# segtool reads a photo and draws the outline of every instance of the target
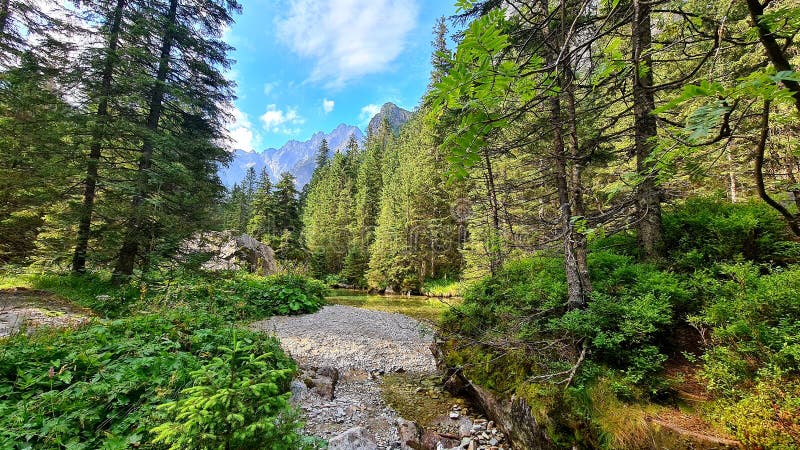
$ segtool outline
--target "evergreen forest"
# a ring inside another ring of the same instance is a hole
[[[235,163],[229,136],[236,90],[232,43],[224,36],[249,6],[234,0],[0,0],[0,449],[238,449],[389,448],[390,442],[347,448],[336,437],[314,434],[315,419],[294,403],[298,381],[312,389],[305,354],[289,349],[277,329],[256,327],[354,306],[340,299],[358,294],[393,314],[422,296],[436,304],[428,325],[441,385],[490,420],[503,438],[439,447],[473,449],[622,449],[701,448],[800,449],[800,69],[800,4],[795,0],[457,0],[426,37],[429,74],[422,98],[402,125],[379,115],[362,140],[353,136],[339,149],[324,140],[315,150],[313,176],[302,186],[291,171],[246,170],[244,178],[226,188],[219,169]],[[213,255],[188,249],[212,234],[258,251],[239,266],[210,267]],[[438,448],[423,436],[419,442],[397,440],[395,449]],[[66,312],[83,318],[57,327],[46,325]],[[37,319],[21,319],[31,304],[50,312]],[[367,370],[365,380],[387,375]]]

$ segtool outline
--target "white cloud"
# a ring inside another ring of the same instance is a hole
[[[381,111],[381,105],[373,104],[369,104],[362,107],[359,117],[359,122],[366,125],[371,119],[373,117]]]
[[[333,111],[335,104],[336,103],[332,100],[328,100],[327,98],[324,98],[322,102],[323,111],[327,114]]]
[[[298,114],[296,109],[292,108],[288,108],[285,110],[280,109],[274,104],[269,104],[266,111],[260,118],[265,130],[273,133],[296,134],[301,131],[297,126],[305,123],[305,119]]]
[[[311,76],[312,81],[324,81],[333,86],[342,86],[348,81],[369,74],[384,72],[404,49],[407,34],[416,26],[419,7],[416,0],[291,0],[288,15],[279,19],[277,25],[279,38],[294,52],[301,56],[315,60],[315,67]]]
[[[253,130],[253,126],[249,119],[248,115],[237,108],[230,106],[226,113],[231,117],[228,127],[228,131],[230,146],[229,150],[243,150],[247,152],[254,152],[261,142],[260,136]]]

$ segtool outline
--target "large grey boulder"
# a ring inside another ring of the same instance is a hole
[[[262,275],[269,275],[277,272],[278,268],[274,252],[269,246],[246,234],[242,234],[232,231],[224,231],[220,232],[206,232],[198,233],[183,243],[181,251],[186,259],[193,256],[205,256],[209,258],[200,266],[204,270],[213,271],[244,270]]]
[[[363,427],[356,427],[350,429],[335,437],[329,440],[328,450],[377,450],[377,445],[373,436]]]

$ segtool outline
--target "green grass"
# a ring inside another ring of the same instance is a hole
[[[431,297],[461,297],[466,289],[465,283],[456,280],[438,279],[436,280],[426,280],[422,288],[422,294]]]
[[[110,274],[104,273],[87,274],[82,276],[78,276],[70,274],[44,273],[0,274],[0,289],[6,289],[18,287],[47,291],[81,306],[91,309],[101,315],[112,318],[121,317],[129,313],[129,309],[132,304],[146,294],[146,290],[142,291],[142,285],[132,283],[118,287],[111,286]],[[108,296],[107,300],[103,297],[97,296]]]
[[[430,323],[438,323],[442,314],[452,306],[460,303],[460,299],[443,299],[413,296],[411,297],[370,295],[356,291],[336,290],[332,296],[327,297],[328,303],[357,307],[372,310],[403,314],[416,319]]]

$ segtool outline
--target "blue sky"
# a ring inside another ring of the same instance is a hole
[[[229,126],[234,148],[258,152],[271,147],[278,148],[290,139],[307,140],[316,131],[328,132],[341,123],[364,127],[369,119],[383,103],[390,101],[410,110],[416,107],[428,83],[433,27],[438,17],[453,15],[455,0],[242,0],[243,12],[225,34],[226,41],[237,48],[232,56],[236,61],[228,75],[239,84],[232,114],[236,121]]]

